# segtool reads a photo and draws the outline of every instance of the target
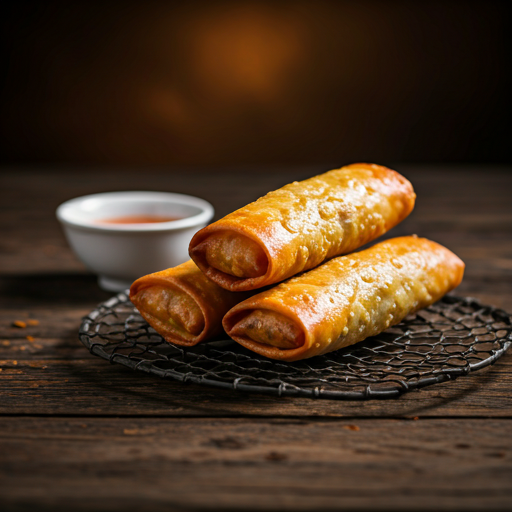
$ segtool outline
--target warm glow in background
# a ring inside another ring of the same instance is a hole
[[[358,160],[383,162],[410,161],[510,162],[512,132],[510,120],[512,83],[509,76],[511,63],[509,2],[441,2],[227,1],[201,2],[15,2],[3,8],[2,35],[6,63],[1,103],[2,158],[4,162],[60,162],[129,165],[157,164],[228,165],[250,163],[343,163]]]

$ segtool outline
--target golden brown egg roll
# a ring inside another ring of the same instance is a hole
[[[130,299],[142,316],[166,341],[185,346],[193,346],[222,332],[222,319],[226,312],[236,304],[250,295],[245,293],[227,291],[205,277],[193,262],[189,261],[173,268],[147,275],[136,280],[132,285],[130,291]]]
[[[322,354],[348,346],[375,335],[398,323],[408,315],[435,302],[461,282],[465,264],[449,250],[427,239],[411,236],[391,239],[360,252],[335,258],[312,270],[256,295],[238,304],[225,315],[223,322],[224,328],[230,337],[254,352],[275,359],[294,361]]]
[[[252,290],[279,282],[300,272],[310,269],[335,256],[351,252],[386,232],[404,219],[413,209],[416,196],[409,181],[393,170],[378,165],[361,163],[343,167],[300,182],[291,183],[230,214],[196,233],[191,241],[189,249],[190,256],[207,276],[221,286],[232,291]]]

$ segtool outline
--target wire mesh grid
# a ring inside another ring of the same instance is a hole
[[[395,397],[406,391],[456,378],[494,363],[512,345],[512,316],[494,307],[482,305],[476,299],[447,296],[432,306],[406,318],[403,322],[378,335],[350,347],[302,361],[291,363],[276,361],[257,355],[229,339],[221,339],[191,347],[182,347],[168,343],[143,320],[124,292],[101,304],[84,318],[79,333],[80,339],[91,353],[107,360],[162,377],[248,392],[269,393],[281,396],[305,396],[335,399],[362,399]]]

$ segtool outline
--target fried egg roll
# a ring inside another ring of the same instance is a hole
[[[239,293],[227,291],[205,277],[191,260],[179,266],[145,276],[138,279],[132,284],[130,291],[130,299],[142,316],[166,341],[185,346],[193,346],[222,332],[222,319],[226,312],[236,304],[249,296],[247,293]]]
[[[230,337],[250,350],[273,359],[292,361],[308,358],[348,346],[375,335],[398,323],[408,315],[435,302],[461,282],[465,264],[447,248],[426,239],[411,236],[391,239],[360,252],[335,258],[312,270],[256,295],[238,304],[225,315],[223,322],[224,328]]]
[[[409,181],[393,170],[378,165],[361,163],[343,167],[300,182],[291,183],[230,214],[196,233],[190,243],[189,254],[203,272],[212,280],[221,286],[232,291],[252,290],[276,283],[303,271],[314,267],[335,256],[351,252],[386,232],[404,219],[413,209],[416,196]]]

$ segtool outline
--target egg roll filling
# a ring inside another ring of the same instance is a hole
[[[289,318],[279,313],[269,310],[257,309],[252,311],[241,319],[237,321],[230,331],[231,335],[247,338],[258,343],[275,347],[282,349],[294,349],[303,345],[305,337],[303,331]]]
[[[203,253],[205,259],[208,265],[226,274],[240,278],[253,278],[262,276],[267,272],[268,264],[268,259],[264,251],[256,242],[245,236],[235,232],[221,231],[212,234],[200,244],[193,249],[193,254],[198,254]]]
[[[144,310],[164,324],[184,334],[190,334],[196,336],[202,332],[205,326],[204,316],[200,308],[196,302],[191,296],[179,289],[174,287],[165,287],[155,285],[143,289],[138,292],[137,297]]]

